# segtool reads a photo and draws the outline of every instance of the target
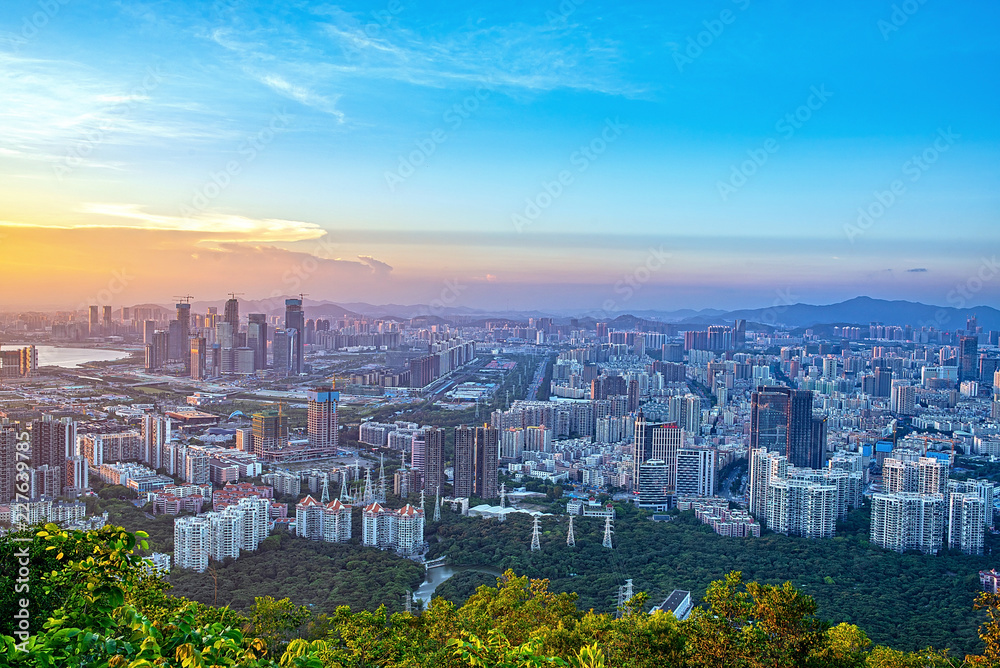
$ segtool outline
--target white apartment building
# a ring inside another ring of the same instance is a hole
[[[926,554],[935,554],[942,548],[945,510],[944,497],[940,494],[923,494],[911,492],[874,493],[872,501],[872,515],[870,535],[871,542],[884,548],[901,553],[907,550],[918,550]]]

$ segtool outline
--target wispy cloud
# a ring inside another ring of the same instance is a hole
[[[191,113],[161,102],[157,89],[169,75],[157,66],[137,64],[134,70],[123,75],[100,72],[78,62],[53,59],[33,58],[0,52],[0,156],[15,159],[70,163],[74,166],[122,168],[124,164],[117,160],[99,157],[99,147],[164,145],[175,141],[216,140],[223,131],[192,120]]]
[[[163,215],[147,212],[139,205],[124,203],[85,203],[80,211],[87,216],[87,222],[75,224],[73,228],[96,227],[111,227],[166,231],[193,232],[206,233],[206,238],[215,242],[230,241],[257,242],[291,242],[317,239],[325,235],[326,231],[315,223],[277,219],[256,219],[243,216],[214,213],[205,213],[197,216],[187,217]]]

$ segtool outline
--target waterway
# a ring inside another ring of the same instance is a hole
[[[421,599],[429,603],[437,587],[448,579],[457,574],[464,571],[471,571],[489,574],[498,577],[502,574],[500,570],[494,568],[482,566],[459,566],[455,567],[447,565],[428,569],[424,583],[412,594],[415,601]]]
[[[91,348],[71,348],[42,345],[36,345],[39,366],[52,366],[64,368],[80,368],[84,363],[103,361],[114,361],[128,358],[130,353],[126,351]],[[15,344],[0,346],[4,350],[20,348],[30,344]]]

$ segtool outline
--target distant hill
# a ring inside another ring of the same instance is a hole
[[[813,305],[800,303],[764,308],[731,311],[719,316],[690,318],[683,321],[684,324],[726,324],[735,319],[745,319],[749,321],[767,324],[779,324],[791,327],[810,327],[815,325],[840,323],[866,326],[871,322],[878,322],[888,325],[933,326],[940,330],[964,329],[968,316],[976,315],[979,325],[985,329],[1000,330],[1000,310],[984,306],[960,309],[900,300],[890,301],[862,296],[842,302],[826,305]]]

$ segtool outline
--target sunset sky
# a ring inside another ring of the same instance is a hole
[[[941,304],[995,255],[1000,237],[1000,92],[996,33],[1000,9],[995,3],[843,2],[837,5],[755,0],[686,3],[680,8],[641,3],[569,0],[535,3],[410,4],[408,0],[346,5],[292,2],[93,2],[86,0],[5,1],[0,13],[0,308],[72,308],[109,292],[115,306],[151,301],[166,304],[182,293],[207,301],[237,290],[249,299],[296,292],[343,302],[416,304],[443,298],[450,306],[584,311],[768,306],[778,297],[822,304],[861,295]],[[973,302],[1000,307],[999,274],[982,284]]]

